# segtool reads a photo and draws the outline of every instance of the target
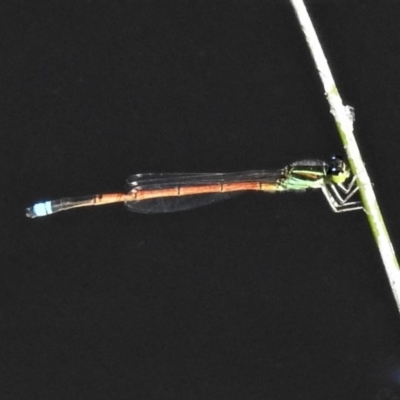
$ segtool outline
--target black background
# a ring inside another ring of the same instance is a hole
[[[1,399],[394,399],[400,399],[400,317],[364,214],[360,212],[338,215],[331,212],[321,193],[265,195],[251,194],[207,208],[169,215],[140,215],[127,212],[121,205],[75,210],[36,220],[24,217],[24,208],[36,201],[70,196],[119,191],[128,175],[140,172],[230,171],[277,168],[303,158],[324,158],[343,151],[306,43],[289,2],[282,0],[210,1],[149,0],[77,3],[16,1],[3,2],[0,10],[2,46],[1,69],[1,253]],[[356,108],[356,133],[395,247],[400,248],[398,193],[399,189],[400,5],[397,1],[307,1],[344,101]]]

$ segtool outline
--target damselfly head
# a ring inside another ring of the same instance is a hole
[[[333,183],[341,183],[345,181],[349,178],[350,174],[350,170],[344,161],[341,156],[336,155],[331,157],[327,173]]]

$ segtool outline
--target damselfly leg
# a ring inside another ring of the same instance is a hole
[[[327,185],[322,186],[321,189],[333,211],[337,213],[345,212],[363,209],[362,203],[359,201],[349,201],[359,189],[356,183],[356,176],[355,175],[347,186],[342,183]],[[345,194],[345,198],[340,194],[338,188]]]

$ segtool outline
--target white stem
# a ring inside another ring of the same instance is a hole
[[[291,0],[301,26],[304,33],[325,90],[325,94],[330,105],[330,110],[334,117],[337,126],[353,172],[357,176],[357,180],[363,204],[366,211],[371,228],[382,258],[393,294],[395,299],[400,312],[400,269],[381,213],[376,198],[372,185],[360,153],[353,131],[353,123],[354,119],[350,107],[346,107],[343,103],[335,83],[327,61],[313,25],[306,8],[303,0]]]

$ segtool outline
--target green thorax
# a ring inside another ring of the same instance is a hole
[[[335,163],[328,164],[319,160],[306,160],[293,163],[286,167],[283,171],[282,177],[278,182],[278,187],[282,190],[296,190],[317,189],[326,185],[343,183],[349,176],[349,172],[345,163],[341,159],[335,158],[333,162]]]

